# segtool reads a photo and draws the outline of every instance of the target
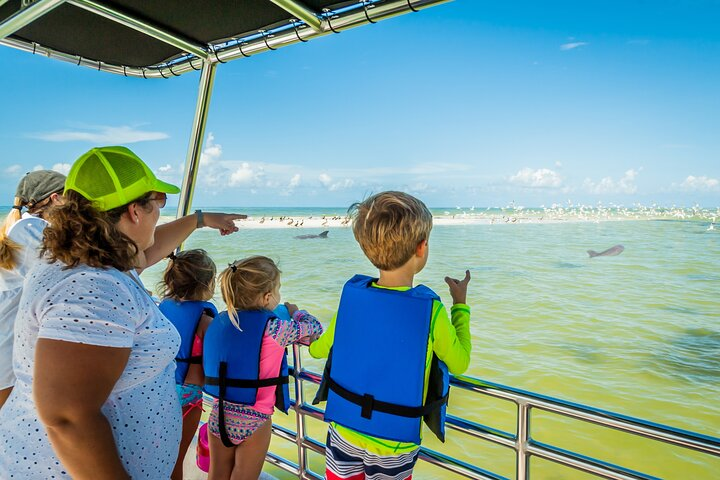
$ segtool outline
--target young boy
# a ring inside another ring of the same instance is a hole
[[[336,317],[322,336],[309,347],[314,358],[328,357],[322,383],[314,403],[327,400],[325,420],[330,422],[326,453],[326,479],[410,479],[420,449],[422,420],[444,442],[444,421],[448,390],[448,370],[454,374],[463,374],[469,365],[471,346],[469,327],[470,311],[465,302],[470,275],[468,270],[462,281],[445,277],[453,300],[450,320],[438,296],[426,286],[413,287],[413,277],[425,267],[428,256],[428,240],[432,225],[432,215],[421,201],[405,193],[389,191],[377,194],[351,207],[353,232],[365,255],[379,270],[379,279],[357,275],[345,284]]]

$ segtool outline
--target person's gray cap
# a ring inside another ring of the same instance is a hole
[[[41,202],[52,194],[58,192],[62,192],[65,184],[66,176],[58,172],[51,170],[38,170],[27,173],[21,180],[18,186],[15,196],[21,199],[24,204],[35,204]]]

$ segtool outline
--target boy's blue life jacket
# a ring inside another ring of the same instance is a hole
[[[224,401],[252,406],[256,403],[258,387],[276,386],[276,400],[275,407],[287,414],[289,405],[287,349],[285,351],[277,377],[259,379],[261,351],[264,333],[268,321],[277,317],[273,312],[266,310],[237,311],[239,329],[231,322],[228,312],[224,311],[211,323],[204,337],[204,347],[203,364],[205,375],[204,391],[219,400],[219,427],[221,439],[226,447],[235,446],[228,437],[225,426]]]
[[[406,291],[399,291],[372,287],[371,283],[378,280],[366,276],[356,275],[344,285],[335,324],[334,343],[327,361],[322,382],[313,404],[327,399],[325,419],[368,435],[396,441],[420,444],[421,418],[440,440],[444,442],[444,422],[449,389],[448,367],[433,354],[426,395],[423,399],[425,371],[432,321],[433,301],[440,298],[430,289],[421,285]]]
[[[181,345],[176,360],[175,380],[177,384],[183,385],[187,374],[191,364],[202,364],[202,356],[191,356],[194,340],[202,315],[205,314],[213,319],[218,313],[216,308],[211,302],[197,301],[179,301],[172,299],[165,299],[159,305],[160,310],[176,328],[181,337]]]

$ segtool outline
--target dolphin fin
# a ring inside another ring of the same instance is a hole
[[[329,231],[323,231],[317,236],[320,238],[327,238]]]
[[[592,258],[598,256],[598,253],[596,251],[592,250],[588,250],[587,252],[590,258]]]

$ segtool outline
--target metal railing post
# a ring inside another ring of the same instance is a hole
[[[527,403],[522,401],[517,403],[518,407],[517,420],[516,449],[516,476],[517,480],[527,480],[529,477],[529,455],[527,450],[530,436],[530,416],[531,406]]]
[[[302,409],[304,405],[304,394],[300,374],[302,370],[301,352],[299,344],[293,345],[294,374],[295,390],[295,405],[294,407],[296,419],[296,430],[297,434],[295,439],[298,451],[298,462],[299,478],[305,478],[307,466],[307,452],[304,444],[306,439],[305,432],[305,418]]]

